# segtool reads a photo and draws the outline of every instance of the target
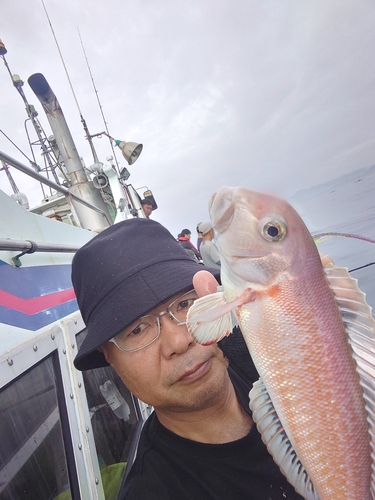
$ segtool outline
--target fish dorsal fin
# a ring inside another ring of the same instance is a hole
[[[346,268],[339,268],[331,264],[326,264],[324,270],[328,281],[337,301],[346,329],[348,337],[348,341],[352,348],[353,352],[353,357],[356,363],[361,385],[363,389],[366,410],[368,418],[371,441],[372,465],[373,474],[372,472],[371,490],[372,498],[375,498],[375,321],[373,317],[371,308],[367,303],[365,299],[365,295],[357,286],[358,281],[350,276]]]
[[[250,398],[250,408],[252,411],[252,417],[269,452],[278,466],[289,482],[302,497],[306,500],[319,500],[308,474],[298,457],[280,421],[264,383],[260,378],[253,386],[249,394]]]
[[[236,306],[236,304],[229,303],[225,300],[223,292],[218,292],[197,299],[191,307],[188,312],[186,323],[190,332],[198,343],[205,345],[211,344],[217,342],[231,333],[234,327],[238,325],[237,319],[233,310]]]

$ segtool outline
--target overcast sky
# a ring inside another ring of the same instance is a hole
[[[89,0],[44,0],[71,79],[80,109],[92,134],[104,131],[104,125],[80,40],[80,33],[110,134],[116,138],[144,143],[141,158],[130,168],[130,181],[135,188],[147,185],[152,190],[159,205],[152,217],[166,226],[175,236],[183,227],[191,228],[194,238],[196,223],[208,219],[207,203],[211,195],[222,185],[241,186],[289,197],[297,191],[375,163],[375,4],[373,0]],[[80,121],[79,112],[69,86],[41,0],[0,0],[0,36],[8,50],[6,58],[12,72],[19,74],[25,82],[24,93],[39,112],[39,119],[49,136],[50,128],[39,103],[26,81],[34,73],[42,73],[56,94],[74,138],[79,153],[89,166],[93,161]],[[0,60],[0,129],[30,156],[24,130],[25,112],[23,102],[11,83],[8,72]],[[28,185],[16,171],[14,177],[33,205],[43,198],[38,184],[31,180]],[[28,164],[27,160],[0,133],[0,150]],[[111,152],[107,139],[93,139],[102,162]],[[11,194],[6,176],[0,171],[0,188]]]

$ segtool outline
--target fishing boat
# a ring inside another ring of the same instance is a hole
[[[29,90],[24,92],[24,82],[10,71],[6,58],[6,47],[0,42],[0,54],[13,85],[25,104],[30,131],[31,160],[28,166],[0,150],[0,174],[8,177],[14,192],[11,197],[0,190],[0,436],[1,442],[0,465],[0,500],[39,499],[114,500],[135,456],[140,430],[152,409],[129,392],[115,372],[109,367],[80,372],[73,367],[73,360],[85,336],[85,325],[79,312],[70,277],[73,254],[85,243],[108,226],[133,217],[145,217],[140,200],[146,197],[157,208],[153,194],[148,188],[136,189],[129,183],[129,171],[117,162],[115,150],[121,151],[129,165],[137,161],[143,145],[114,139],[107,130],[98,134],[91,134],[82,115],[81,120],[92,154],[92,160],[83,162],[78,153],[57,98],[44,76],[38,72],[28,78]],[[19,191],[12,177],[13,168],[45,185],[43,201],[30,209],[27,196]],[[38,112],[27,100],[28,91],[35,95],[47,117],[52,134],[45,134],[38,119]],[[99,161],[92,138],[100,135],[108,137],[110,149],[106,162]],[[357,274],[374,263],[363,259],[363,264],[352,269]]]
[[[41,158],[34,154],[30,166],[21,163],[4,152],[0,152],[2,175],[7,175],[15,193],[11,197],[0,190],[0,434],[1,445],[0,464],[0,500],[34,499],[43,500],[57,499],[110,500],[115,499],[129,464],[133,461],[140,431],[152,409],[132,395],[110,367],[80,373],[73,367],[73,360],[86,332],[78,307],[70,277],[72,259],[75,251],[105,228],[127,218],[145,217],[140,200],[146,197],[157,208],[152,192],[145,187],[141,192],[128,183],[129,171],[119,166],[113,149],[117,146],[130,166],[143,150],[141,144],[115,140],[106,132],[112,147],[112,153],[105,164],[98,159],[92,140],[98,134],[90,135],[86,123],[81,119],[93,156],[91,167],[85,168],[76,148],[57,98],[43,75],[38,73],[28,79],[29,85],[47,116],[53,134],[47,136],[40,125],[36,109],[29,104],[20,77],[12,74],[5,58],[6,49],[0,40],[0,53],[14,85],[26,105],[27,120],[36,139],[30,141],[32,151],[40,150]],[[12,176],[13,168],[43,183],[45,196],[39,205],[30,209],[27,196],[19,192]]]

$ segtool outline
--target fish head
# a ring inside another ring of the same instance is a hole
[[[314,242],[308,230],[297,212],[284,200],[273,195],[257,193],[241,187],[223,187],[217,192],[212,195],[209,205],[211,220],[215,234],[215,239],[221,258],[221,277],[224,286],[227,281],[239,288],[243,288],[245,280],[247,286],[251,286],[255,289],[268,286],[279,279],[283,272],[298,275],[303,269],[307,260],[312,253],[318,255]]]

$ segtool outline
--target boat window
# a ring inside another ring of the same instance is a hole
[[[137,437],[137,431],[139,426],[140,416],[137,401],[111,367],[104,367],[82,372],[86,393],[98,459],[101,472],[102,481],[106,499],[116,498],[127,463],[132,463],[132,452],[134,448],[134,441]],[[86,334],[85,329],[77,337],[77,347],[81,344]]]
[[[69,478],[64,446],[57,395],[57,389],[59,382],[56,378],[53,355],[38,364],[3,389],[0,394],[0,500],[29,500],[71,499]]]

